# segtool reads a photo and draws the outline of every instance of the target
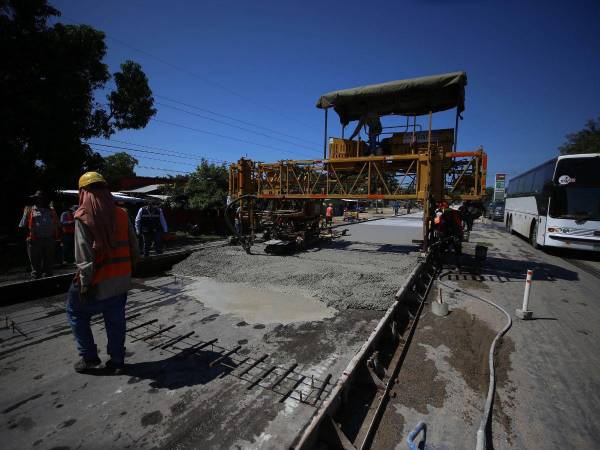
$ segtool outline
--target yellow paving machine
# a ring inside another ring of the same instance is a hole
[[[385,201],[410,200],[423,204],[423,251],[428,249],[435,206],[438,202],[480,202],[485,194],[487,157],[482,148],[466,151],[457,149],[458,123],[464,108],[466,73],[456,72],[446,74],[408,79],[336,91],[322,95],[315,106],[325,111],[323,159],[301,160],[284,160],[266,163],[242,158],[229,169],[230,217],[234,214],[237,227],[232,227],[248,252],[257,231],[266,232],[266,238],[279,241],[289,247],[298,246],[303,247],[319,237],[323,200],[329,199],[381,200]],[[456,113],[454,128],[432,129],[432,117],[434,113],[453,109]],[[328,111],[332,108],[338,114],[342,127],[342,137],[328,136]],[[427,116],[429,125],[425,129],[417,123],[417,116]],[[356,122],[355,129],[348,138],[343,137],[350,122]],[[383,127],[380,118],[391,115],[393,124]]]

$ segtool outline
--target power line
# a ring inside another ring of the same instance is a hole
[[[275,137],[268,134],[257,131],[247,128],[242,127],[238,125],[231,124],[220,120],[209,117],[193,112],[174,106],[159,102],[155,104],[172,109],[207,120],[208,120],[231,127],[235,128],[274,140],[285,143],[304,148],[312,151],[316,151],[314,147],[309,147],[306,145]]]
[[[203,155],[196,155],[183,153],[179,154],[174,154],[138,149],[127,147],[105,144],[94,142],[89,142],[89,144],[94,145],[110,148],[125,150],[135,151],[143,153],[147,153],[184,159],[189,159],[190,156],[200,161],[203,159],[220,163],[229,163],[229,161],[216,159],[202,156]],[[152,147],[139,144],[111,139],[110,141],[123,142],[132,145],[150,148],[161,149],[160,147]]]
[[[207,83],[224,90],[232,94],[240,97],[252,102],[252,100],[224,86],[214,82],[191,71],[170,62],[139,48],[133,46],[119,39],[105,33],[105,36],[133,50],[154,58],[164,64],[198,78]],[[157,122],[166,124],[194,131],[240,142],[282,152],[293,154],[299,154],[296,152],[282,149],[267,145],[261,144],[246,140],[220,134],[182,125],[156,119],[151,119]],[[63,15],[62,17],[74,23],[79,23],[78,21]],[[267,108],[278,114],[283,115],[283,114],[265,106],[266,105],[259,105]]]
[[[190,157],[210,160],[218,162],[228,162],[228,161],[216,159],[194,154],[181,152],[169,149],[162,147],[150,146],[142,144],[134,143],[129,141],[125,141],[112,138],[109,139],[110,142],[116,142],[150,149],[159,150],[166,152],[168,152],[164,154],[167,155],[179,158],[185,158]]]
[[[258,143],[221,134],[191,127],[158,119],[152,119],[152,121],[172,126],[190,130],[205,134],[211,135],[235,141],[243,143],[257,146],[277,151],[282,152],[293,154],[298,154],[298,152],[291,151],[282,149],[268,145]]]
[[[106,37],[116,42],[121,45],[139,53],[143,54],[175,70],[177,70],[199,79],[205,83],[255,105],[261,107],[274,113],[288,118],[312,130],[313,127],[299,120],[277,110],[269,106],[258,102],[238,92],[188,69],[173,63],[138,47],[132,45],[122,40],[108,34],[104,33]],[[67,16],[63,15],[61,17],[76,24],[81,22]]]
[[[190,170],[186,171],[174,169],[167,169],[148,166],[142,165],[137,164],[136,167],[146,169],[162,171],[167,172],[174,172],[184,174],[188,174],[193,171]],[[101,149],[93,149],[100,152],[109,153],[118,153],[113,151]],[[155,159],[156,161],[156,158],[152,158],[146,157],[149,159]]]
[[[121,40],[110,35],[106,34],[108,38],[120,44],[137,52],[145,55],[156,60],[165,65],[199,79],[205,83],[214,87],[222,90],[232,95],[240,98],[250,103],[270,111],[273,113],[283,116],[313,130],[314,127],[287,115],[267,105],[259,103],[254,100],[223,85],[198,74],[190,70],[172,63],[147,51],[131,45]]]
[[[141,156],[140,158],[169,163],[172,164],[188,166],[193,167],[197,167],[197,164],[168,160],[146,156]],[[120,152],[112,150],[103,149],[97,148],[92,147],[94,150],[102,153],[115,154],[120,153]],[[136,150],[134,149],[128,149],[128,151],[132,152],[136,152]]]
[[[183,171],[172,169],[166,169],[153,167],[147,166],[138,165],[137,167],[146,169],[163,171],[166,172],[175,172],[184,174],[188,174],[191,172],[189,171]]]
[[[304,142],[311,145],[315,145],[315,143],[303,138],[298,137],[285,133],[276,130],[271,128],[249,122],[230,116],[210,110],[210,109],[198,107],[198,106],[176,100],[169,97],[153,93],[155,97],[159,98],[184,106],[212,114],[216,116],[224,118],[238,122],[246,125],[251,126],[258,128],[277,134],[293,139]]]

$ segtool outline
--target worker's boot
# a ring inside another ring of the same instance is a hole
[[[84,373],[100,365],[101,361],[97,356],[94,358],[81,358],[81,360],[74,364],[74,368],[76,372],[80,373]]]
[[[116,362],[111,359],[105,363],[105,369],[110,373],[116,375],[121,375],[125,373],[125,364]]]

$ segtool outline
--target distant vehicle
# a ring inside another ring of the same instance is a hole
[[[508,230],[526,237],[535,248],[546,246],[600,252],[600,153],[559,156],[510,180],[506,194],[505,223]]]
[[[486,210],[486,217],[495,221],[497,220],[500,221],[504,219],[505,203],[498,201],[497,202],[493,202],[489,204]]]

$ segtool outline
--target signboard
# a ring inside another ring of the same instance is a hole
[[[429,131],[426,131],[418,131],[413,134],[412,132],[407,132],[397,133],[401,138],[401,142],[404,144],[409,144],[413,142],[413,138],[416,143],[421,144],[428,143]],[[442,143],[444,142],[453,143],[454,137],[454,129],[439,129],[431,131],[431,139],[433,143]]]
[[[505,197],[506,174],[500,173],[495,175],[494,192],[493,201],[503,201]]]

